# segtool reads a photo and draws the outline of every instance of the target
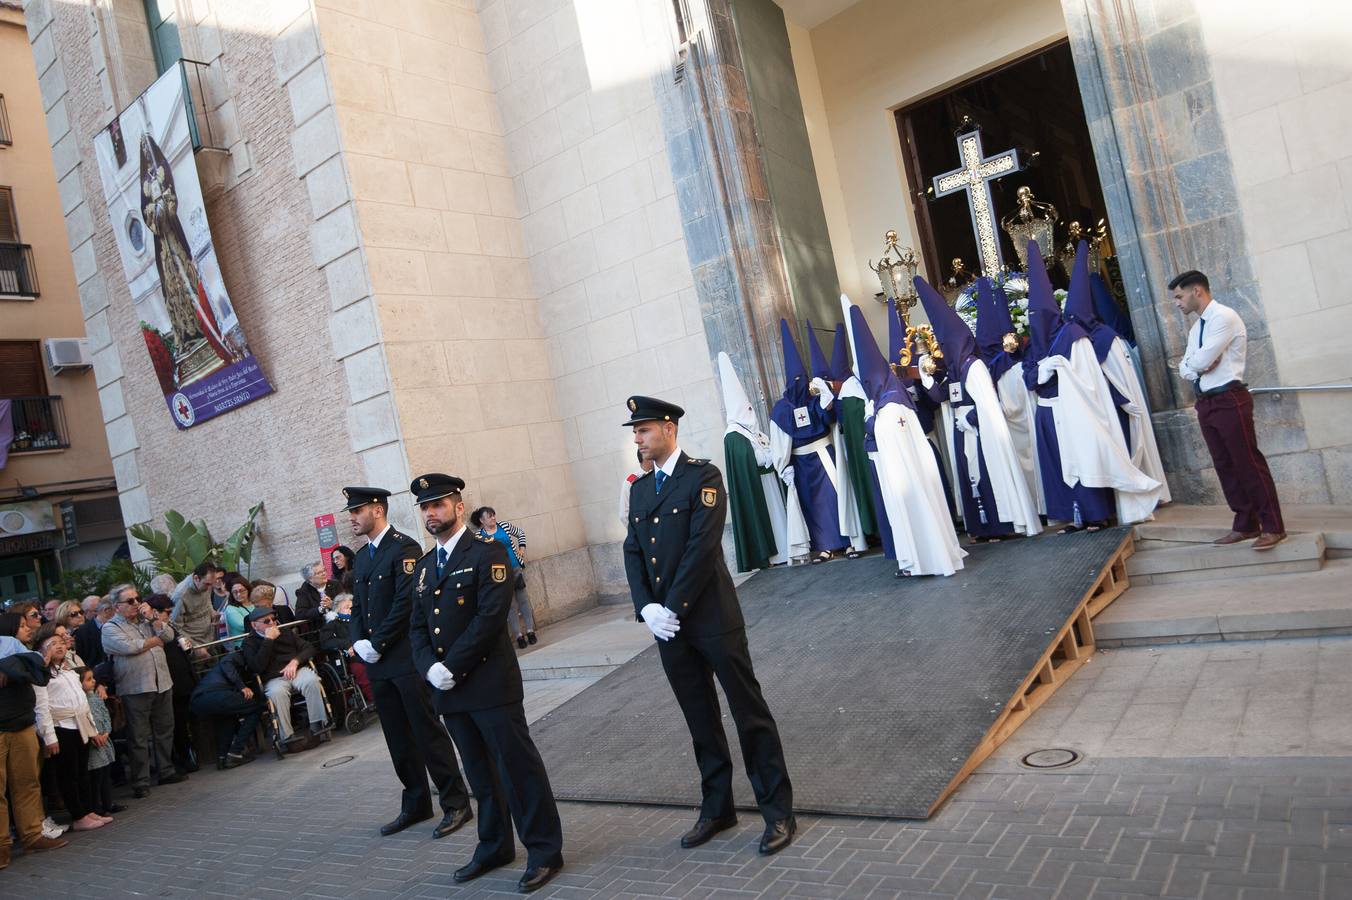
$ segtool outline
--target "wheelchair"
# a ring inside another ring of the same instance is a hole
[[[278,758],[282,760],[287,754],[286,742],[281,737],[280,723],[274,702],[267,694],[264,682],[257,678],[257,689],[267,702],[267,709],[264,718],[264,726],[265,732]],[[329,698],[331,693],[325,682],[324,674],[312,659],[303,667],[314,671],[319,680],[321,694],[324,701],[326,717],[325,726],[317,732],[311,731],[321,744],[331,741],[335,718]],[[300,691],[292,691],[289,696],[291,719],[293,730],[299,727],[300,723],[309,723],[307,701]]]
[[[317,670],[334,714],[330,721],[335,723],[341,721],[345,730],[350,734],[356,734],[365,728],[375,710],[375,704],[368,700],[353,676],[346,655],[337,651],[322,651],[323,655],[317,662]]]

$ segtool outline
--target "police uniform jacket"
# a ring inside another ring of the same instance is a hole
[[[744,619],[721,548],[727,513],[727,496],[720,470],[707,460],[691,458],[682,452],[673,471],[658,494],[654,474],[646,473],[631,485],[628,533],[624,546],[626,574],[637,615],[647,604],[657,602],[676,614],[682,625],[678,637],[722,634],[744,628]]]
[[[377,680],[387,680],[415,673],[407,636],[415,567],[423,551],[417,541],[391,527],[379,543],[373,560],[366,547],[356,552],[352,583],[353,605],[349,631],[352,641],[369,640],[381,659],[366,665],[368,677]]]
[[[442,714],[484,709],[523,701],[522,678],[516,654],[507,630],[507,617],[513,595],[508,554],[502,544],[491,538],[480,538],[467,529],[452,549],[440,579],[437,575],[435,548],[415,565],[410,641],[417,672],[422,676],[439,661],[455,676],[455,686],[449,691],[433,690],[433,709]]]

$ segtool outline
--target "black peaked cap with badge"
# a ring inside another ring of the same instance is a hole
[[[650,421],[668,421],[677,422],[686,413],[681,407],[675,404],[655,398],[642,396],[631,396],[626,403],[630,414],[630,419],[622,424],[627,427]]]
[[[410,485],[410,492],[414,495],[416,503],[420,504],[432,501],[463,492],[465,485],[464,480],[457,477],[440,473],[429,473],[413,480]]]
[[[415,566],[410,627],[410,642],[417,670],[423,674],[440,661],[455,677],[456,684],[450,691],[433,690],[433,708],[442,715],[496,707],[523,700],[522,678],[515,650],[506,627],[508,611],[514,594],[509,558],[503,544],[492,538],[482,538],[469,528],[450,551],[446,564],[438,574],[436,549],[422,557]],[[416,477],[409,487],[420,504],[464,491],[465,480],[438,472]]]
[[[423,550],[417,540],[400,532],[391,524],[373,553],[369,544],[355,550],[352,587],[353,605],[348,634],[352,641],[369,640],[381,659],[367,665],[367,673],[372,680],[391,679],[413,674],[412,658],[407,639],[408,604],[412,588],[412,572]],[[391,492],[383,488],[350,486],[343,489],[347,512],[378,500],[388,503]]]
[[[391,495],[390,491],[381,488],[361,486],[351,486],[342,488],[342,492],[346,504],[343,511],[350,511],[370,503],[378,501],[387,501]]]

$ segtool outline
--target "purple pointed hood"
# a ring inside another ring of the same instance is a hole
[[[818,341],[815,331],[810,320],[807,320],[807,327],[809,346],[809,355],[811,366],[811,376],[815,378],[819,377],[825,380],[831,379],[831,368]]]
[[[982,359],[990,369],[992,380],[997,382],[1002,375],[1017,363],[1017,351],[1013,354],[1004,350],[1003,341],[1005,336],[1015,331],[1009,308],[1009,299],[1002,288],[993,284],[988,278],[981,277],[977,285],[977,326],[975,336]]]
[[[1090,273],[1091,291],[1095,313],[1099,321],[1111,329],[1130,344],[1135,344],[1134,330],[1129,315],[1120,307],[1103,277],[1097,272]]]
[[[956,312],[931,285],[920,276],[915,276],[915,285],[935,335],[941,347],[948,370],[954,378],[964,375],[971,361],[979,357],[975,338],[968,326]]]
[[[783,396],[798,406],[806,405],[810,396],[808,389],[810,380],[788,323],[785,319],[781,319],[781,335],[786,385]]]

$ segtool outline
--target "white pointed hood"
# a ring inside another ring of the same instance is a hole
[[[746,435],[758,444],[769,441],[759,428],[759,423],[750,400],[726,352],[720,351],[718,355],[719,372],[727,420],[727,431],[738,431]]]

